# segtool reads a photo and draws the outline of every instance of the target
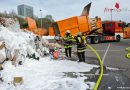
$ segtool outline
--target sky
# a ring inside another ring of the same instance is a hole
[[[48,14],[53,16],[54,20],[59,20],[67,18],[74,16],[80,16],[83,9],[88,3],[92,2],[91,9],[90,8],[90,13],[89,17],[91,18],[95,18],[93,17],[97,16],[101,17],[102,20],[111,20],[111,13],[109,12],[104,12],[105,7],[106,8],[110,8],[115,9],[115,3],[118,2],[120,6],[120,10],[121,8],[122,10],[121,12],[113,11],[112,14],[112,19],[115,20],[120,20],[128,22],[130,22],[130,0],[0,0],[0,12],[2,12],[6,10],[8,12],[14,9],[17,14],[17,6],[21,4],[24,4],[32,6],[34,10],[34,14],[38,16],[39,17],[41,17],[40,14],[40,8],[42,11],[42,18]]]

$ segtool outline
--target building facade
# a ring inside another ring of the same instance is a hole
[[[33,7],[27,5],[21,4],[23,5],[20,5],[17,7],[18,13],[19,16],[24,17],[33,17]]]

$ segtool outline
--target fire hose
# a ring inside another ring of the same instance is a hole
[[[130,47],[126,48],[125,50],[129,52],[127,55],[126,53],[126,58],[130,59],[130,51]]]
[[[98,90],[98,88],[102,79],[104,70],[102,61],[100,55],[98,53],[91,45],[87,44],[86,45],[87,47],[93,51],[93,52],[97,57],[100,64],[100,74],[98,80],[97,80],[95,85],[93,89],[94,90]]]

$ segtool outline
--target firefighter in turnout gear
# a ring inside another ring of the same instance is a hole
[[[71,57],[72,49],[72,43],[74,39],[74,38],[71,34],[69,30],[67,30],[64,38],[64,43],[65,53],[67,57]],[[68,54],[69,52],[69,56]]]
[[[85,62],[85,56],[86,42],[86,37],[84,35],[83,36],[81,32],[78,32],[76,37],[75,38],[77,45],[77,53],[79,60],[79,62]]]

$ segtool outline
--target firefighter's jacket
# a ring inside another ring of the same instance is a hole
[[[64,47],[67,48],[72,47],[72,42],[74,41],[74,37],[71,35],[65,35],[64,40]]]
[[[77,45],[77,52],[84,52],[86,48],[86,40],[85,36],[76,36],[75,38]]]

